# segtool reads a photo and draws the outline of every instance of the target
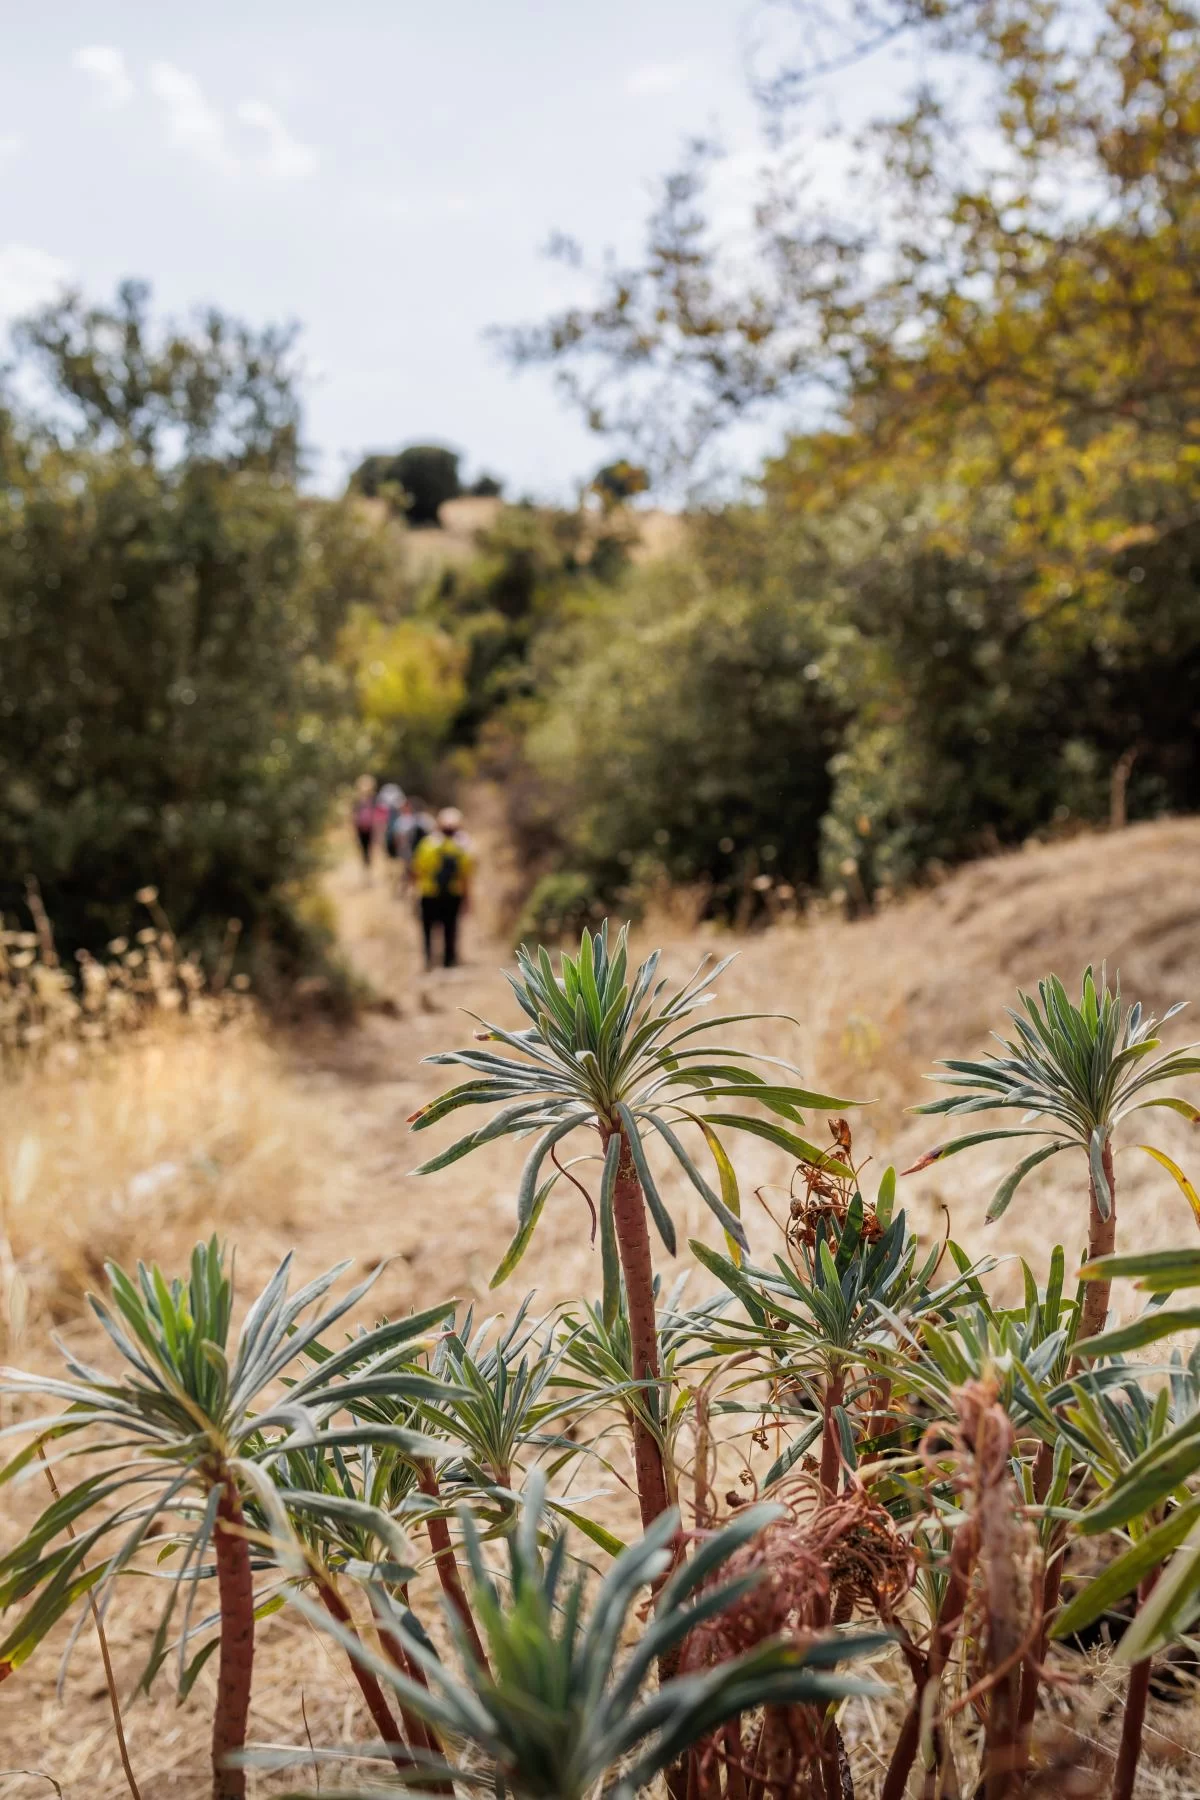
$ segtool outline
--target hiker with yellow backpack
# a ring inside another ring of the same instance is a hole
[[[459,919],[468,904],[475,859],[463,827],[463,817],[457,808],[447,807],[438,812],[435,830],[422,836],[413,851],[410,874],[418,895],[424,942],[425,966],[428,971],[434,966],[433,947],[435,932],[441,933],[444,968],[457,966],[457,938]]]

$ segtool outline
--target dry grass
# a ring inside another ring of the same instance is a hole
[[[439,575],[445,568],[465,568],[478,553],[477,538],[495,527],[505,506],[501,500],[486,497],[464,496],[444,503],[439,511],[439,526],[407,531],[404,535],[404,557],[409,570],[419,581]],[[632,562],[640,565],[678,554],[686,544],[687,522],[683,515],[654,508],[641,508],[628,510],[624,521],[633,529]],[[378,519],[386,516],[383,502],[364,502]],[[593,526],[599,524],[600,514],[587,513],[586,517]]]
[[[215,1033],[182,1023],[160,1027],[119,1051],[30,1069],[6,1083],[0,1127],[0,1319],[11,1356],[27,1337],[33,1348],[48,1324],[60,1325],[78,1316],[84,1289],[102,1284],[104,1262],[150,1254],[178,1263],[197,1237],[214,1231],[252,1241],[265,1227],[301,1229],[302,1195],[316,1144],[311,1115],[282,1062],[249,1021]]]
[[[943,1121],[914,1119],[905,1109],[937,1092],[922,1080],[939,1056],[978,1053],[1007,1022],[1005,1008],[1052,970],[1074,989],[1087,962],[1120,973],[1125,994],[1160,1012],[1178,998],[1200,1001],[1200,896],[1194,871],[1200,866],[1200,822],[1189,820],[1135,827],[1117,837],[1089,836],[975,864],[930,892],[897,904],[879,918],[849,928],[833,917],[753,944],[731,974],[726,993],[739,1006],[784,1006],[801,1018],[800,1063],[823,1082],[875,1102],[858,1121],[859,1145],[902,1168],[938,1138],[953,1135]],[[1055,1240],[1074,1252],[1085,1243],[1085,1182],[1068,1157],[1050,1164],[1023,1186],[1001,1226],[984,1227],[984,1210],[1000,1176],[1011,1161],[1001,1143],[963,1156],[903,1185],[918,1219],[936,1231],[945,1205],[955,1236],[976,1252],[1025,1256],[1040,1271]],[[1121,1215],[1141,1248],[1185,1239],[1196,1225],[1173,1182],[1137,1151],[1127,1129],[1117,1168]],[[1197,1163],[1196,1131],[1172,1114],[1141,1128],[1188,1168]],[[1191,1009],[1167,1028],[1169,1043],[1200,1036],[1200,1013]]]
[[[391,1258],[372,1298],[383,1311],[449,1294],[511,1307],[514,1295],[487,1296],[487,1282],[513,1231],[513,1191],[524,1147],[508,1143],[417,1183],[404,1118],[444,1083],[420,1058],[470,1034],[459,1007],[510,1021],[515,1007],[498,967],[506,956],[486,889],[466,931],[467,967],[428,979],[418,972],[416,925],[379,873],[369,886],[347,860],[328,883],[349,950],[402,1016],[371,1015],[354,1035],[314,1034],[279,1051],[250,1028],[198,1035],[173,1025],[120,1054],[24,1076],[2,1090],[0,1156],[11,1264],[27,1294],[23,1361],[43,1357],[46,1318],[58,1319],[71,1346],[95,1351],[97,1334],[80,1313],[79,1294],[105,1256],[141,1253],[179,1263],[195,1234],[217,1228],[238,1244],[241,1299],[293,1244],[300,1277],[349,1256],[360,1269]],[[1072,983],[1087,960],[1120,966],[1125,987],[1154,1007],[1200,993],[1199,820],[1142,827],[983,863],[859,926],[827,917],[743,942],[669,919],[668,972],[683,975],[704,951],[743,950],[721,983],[728,1011],[763,1008],[794,1013],[800,1025],[755,1025],[751,1034],[793,1056],[815,1082],[878,1101],[857,1123],[858,1145],[901,1166],[935,1134],[905,1114],[935,1056],[981,1050],[1017,988],[1054,968]],[[51,1646],[0,1693],[0,1766],[45,1769],[73,1800],[115,1800],[124,1792],[98,1676],[85,1653],[72,1668],[65,1710],[54,1701],[55,1653]],[[1002,1225],[985,1232],[981,1217],[1004,1161],[1000,1146],[938,1168],[903,1186],[921,1229],[941,1232],[948,1206],[955,1235],[975,1250],[1025,1254],[1040,1269],[1056,1238],[1077,1250],[1083,1238],[1084,1179],[1064,1158],[1024,1188]],[[343,1670],[306,1628],[284,1618],[264,1629],[252,1730],[258,1738],[304,1742],[299,1689],[316,1743],[365,1733]],[[191,1707],[177,1713],[166,1682],[128,1716],[132,1753],[147,1796],[203,1796],[205,1723],[213,1678],[206,1670]],[[536,1286],[544,1303],[599,1288],[582,1200],[569,1194],[549,1207],[515,1287]],[[1185,1204],[1165,1175],[1131,1150],[1118,1163],[1122,1218],[1139,1245],[1180,1240],[1193,1228]],[[1155,1706],[1147,1738],[1146,1800],[1200,1793],[1197,1710]],[[1099,1663],[1070,1698],[1069,1729],[1109,1742],[1119,1677]],[[113,1608],[114,1656],[125,1688],[137,1675],[145,1599],[131,1590]],[[786,1163],[767,1146],[744,1144],[739,1158],[747,1188],[786,1181]],[[664,1185],[682,1236],[714,1234],[696,1197],[672,1176]],[[1172,1117],[1157,1136],[1193,1174],[1198,1160],[1187,1125]],[[51,1791],[43,1783],[0,1775],[3,1800]],[[483,814],[472,820],[496,889],[499,860]],[[770,1255],[774,1228],[752,1209],[749,1224],[756,1251]],[[862,1765],[885,1721],[864,1716]],[[12,1496],[11,1534],[35,1496]]]

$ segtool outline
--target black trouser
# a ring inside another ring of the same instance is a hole
[[[355,826],[364,865],[369,867],[373,842],[373,827]]]
[[[443,941],[443,963],[446,968],[455,967],[457,962],[457,928],[463,897],[456,895],[421,896],[421,916],[424,939],[426,967],[433,967],[433,937],[435,928],[441,927]]]

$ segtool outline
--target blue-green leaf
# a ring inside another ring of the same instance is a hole
[[[532,1207],[516,1233],[489,1283],[489,1288],[494,1290],[510,1276],[521,1260],[531,1240],[545,1204],[559,1178],[557,1170],[537,1191]]]

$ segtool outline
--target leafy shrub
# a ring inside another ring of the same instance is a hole
[[[597,897],[594,884],[586,874],[563,869],[546,875],[538,880],[525,904],[516,932],[517,938],[555,944],[578,935],[604,909]]]
[[[448,739],[465,697],[465,650],[443,630],[415,617],[388,624],[362,607],[357,610],[341,640],[341,655],[355,671],[361,716],[372,737],[372,761],[413,788],[430,787],[433,768]]]
[[[222,935],[229,917],[272,931],[285,910],[287,889],[315,867],[313,844],[357,746],[348,683],[333,661],[338,596],[322,593],[324,619],[314,605],[307,565],[312,539],[296,499],[265,476],[234,475],[212,466],[162,473],[114,456],[47,460],[0,499],[0,911],[21,907],[26,875],[36,876],[63,948],[98,948],[125,925],[134,887],[154,877],[175,928],[187,941]]]
[[[1196,528],[1189,526],[1108,554],[1100,596],[1083,585],[1046,606],[1027,572],[1008,570],[993,549],[1006,501],[1000,492],[973,497],[973,530],[980,548],[952,557],[939,542],[944,509],[967,505],[957,491],[879,484],[828,514],[803,514],[805,444],[770,469],[762,504],[692,522],[689,566],[641,566],[618,589],[541,635],[535,661],[545,702],[531,719],[527,755],[543,780],[543,811],[555,828],[558,866],[586,872],[609,902],[661,871],[673,882],[707,884],[717,909],[745,919],[754,912],[755,883],[841,890],[855,907],[920,878],[923,871],[1065,827],[1193,809],[1200,801],[1193,718],[1200,687]]]
[[[568,633],[549,639],[540,661],[549,689],[544,714],[531,732],[527,752],[541,774],[569,866],[588,873],[602,896],[662,873],[673,883],[705,885],[717,910],[734,913],[753,893],[755,880],[796,886],[817,877],[820,822],[831,800],[829,764],[841,738],[842,713],[823,680],[821,632],[788,595],[765,594],[737,585],[709,585],[701,570],[683,565],[639,569],[606,601],[591,608]]]
[[[930,533],[914,511],[908,541],[865,545],[865,554],[840,566],[832,589],[841,628],[831,640],[830,674],[854,715],[833,767],[834,791],[822,832],[825,878],[836,883],[852,862],[867,892],[909,881],[932,861],[950,862],[1012,843],[1068,821],[1098,824],[1109,819],[1116,771],[1128,764],[1128,817],[1194,808],[1200,801],[1193,737],[1186,723],[1200,691],[1200,635],[1196,623],[1196,546],[1193,531],[1177,532],[1113,558],[1105,603],[1064,593],[1061,609],[1043,609],[1026,579],[1007,576],[981,553],[953,560],[923,541]]]
[[[427,607],[433,620],[452,634],[466,652],[466,696],[454,729],[457,741],[473,745],[485,723],[509,716],[535,693],[540,677],[534,658],[538,644],[567,619],[586,609],[625,566],[624,538],[618,533],[603,533],[592,542],[585,521],[580,514],[521,506],[503,508],[490,528],[477,534],[475,558],[465,567],[447,569]]]

